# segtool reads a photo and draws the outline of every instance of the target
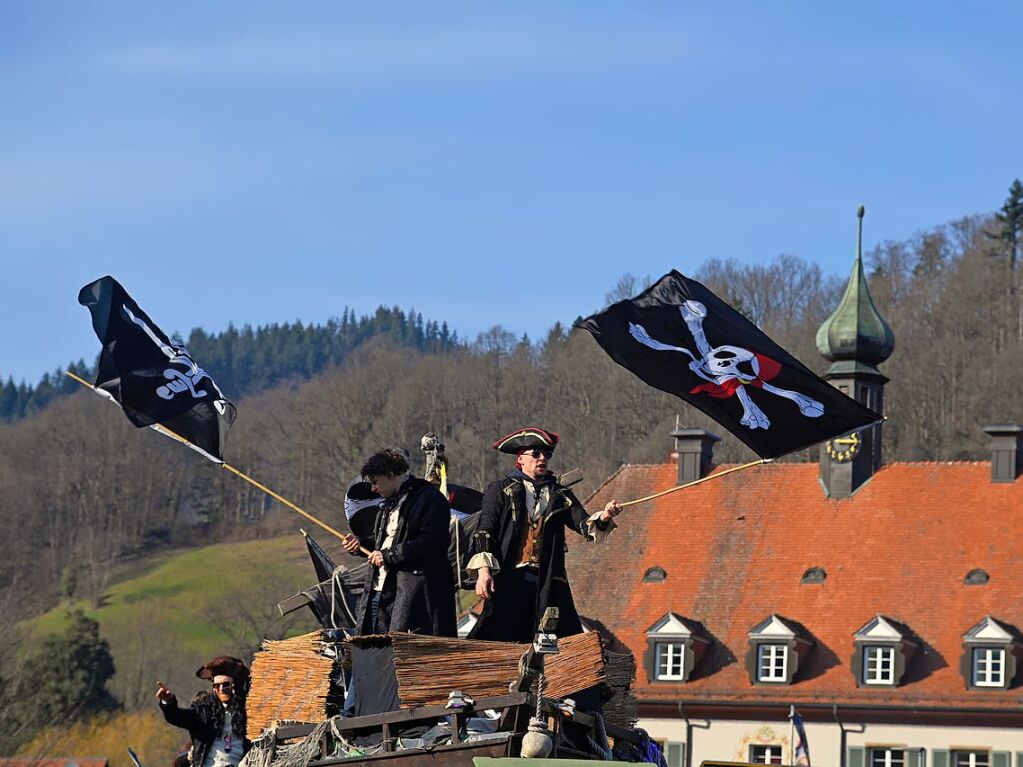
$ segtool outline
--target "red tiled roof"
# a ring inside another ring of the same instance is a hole
[[[568,568],[580,613],[597,620],[632,651],[640,665],[647,643],[646,630],[669,611],[701,623],[714,640],[689,683],[649,683],[641,668],[636,691],[640,700],[786,703],[839,703],[890,706],[948,706],[984,709],[1023,707],[1023,686],[1000,692],[967,691],[959,669],[963,635],[987,614],[1011,626],[1023,627],[1023,478],[1011,484],[992,484],[989,463],[895,463],[882,468],[851,499],[827,499],[818,480],[818,464],[777,463],[756,467],[627,509],[618,520],[620,527],[605,545],[584,544],[571,535]],[[902,622],[923,641],[898,688],[858,688],[850,670],[854,633],[878,613]],[[817,642],[791,686],[753,686],[743,664],[750,629],[772,613],[802,624]],[[599,508],[609,499],[628,500],[677,485],[675,464],[623,466],[589,499],[588,508]],[[964,586],[966,573],[981,567],[991,576],[986,586]],[[828,574],[823,584],[800,584],[804,571],[819,566]],[[668,571],[664,583],[642,583],[643,573],[656,565]]]

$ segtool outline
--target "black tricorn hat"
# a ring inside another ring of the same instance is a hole
[[[196,676],[201,679],[212,680],[215,676],[222,675],[230,676],[242,690],[247,689],[250,677],[249,668],[239,659],[232,656],[218,656],[205,664],[196,671]]]
[[[553,450],[560,441],[559,434],[536,427],[525,427],[498,439],[492,446],[500,452],[516,455],[523,451],[532,449]]]

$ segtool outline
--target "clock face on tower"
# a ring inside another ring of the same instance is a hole
[[[848,435],[830,440],[825,444],[825,451],[829,458],[836,462],[843,463],[850,461],[858,454],[862,444],[862,440],[860,436],[856,431]]]

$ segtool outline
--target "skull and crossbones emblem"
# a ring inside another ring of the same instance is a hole
[[[814,418],[822,416],[824,412],[823,403],[799,393],[767,383],[781,372],[781,364],[761,354],[734,345],[711,346],[704,333],[703,321],[707,314],[706,307],[700,302],[688,300],[679,307],[683,319],[693,337],[700,356],[683,347],[673,346],[653,339],[642,325],[629,322],[629,332],[637,342],[657,351],[681,352],[690,358],[688,368],[705,381],[692,389],[691,394],[704,393],[712,397],[722,399],[736,395],[744,411],[739,422],[750,429],[769,429],[771,424],[769,418],[751,398],[747,387],[758,388],[794,402],[803,416]]]
[[[196,388],[204,377],[216,388],[208,374],[194,362],[185,348],[168,345],[148,325],[143,318],[135,315],[125,303],[122,308],[127,318],[144,332],[149,338],[168,358],[168,365],[181,365],[183,370],[172,367],[164,368],[163,375],[167,383],[156,387],[155,392],[161,399],[172,400],[178,393],[189,392],[193,399],[202,399],[208,395],[207,390]],[[213,404],[222,416],[226,411],[226,402],[222,399],[216,399]]]

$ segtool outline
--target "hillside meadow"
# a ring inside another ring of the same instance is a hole
[[[169,554],[164,553],[134,565],[135,573],[111,585],[97,608],[85,600],[75,604],[100,623],[101,635],[109,642],[117,670],[108,687],[129,711],[147,706],[157,678],[172,686],[186,699],[201,686],[193,672],[209,658],[219,654],[232,654],[248,660],[263,638],[280,638],[315,629],[316,623],[306,610],[281,618],[275,603],[314,583],[315,577],[301,533],[263,540],[221,544]],[[33,633],[37,635],[59,631],[66,621],[66,604],[44,613],[33,623]],[[345,555],[322,535],[318,540],[341,561]]]

